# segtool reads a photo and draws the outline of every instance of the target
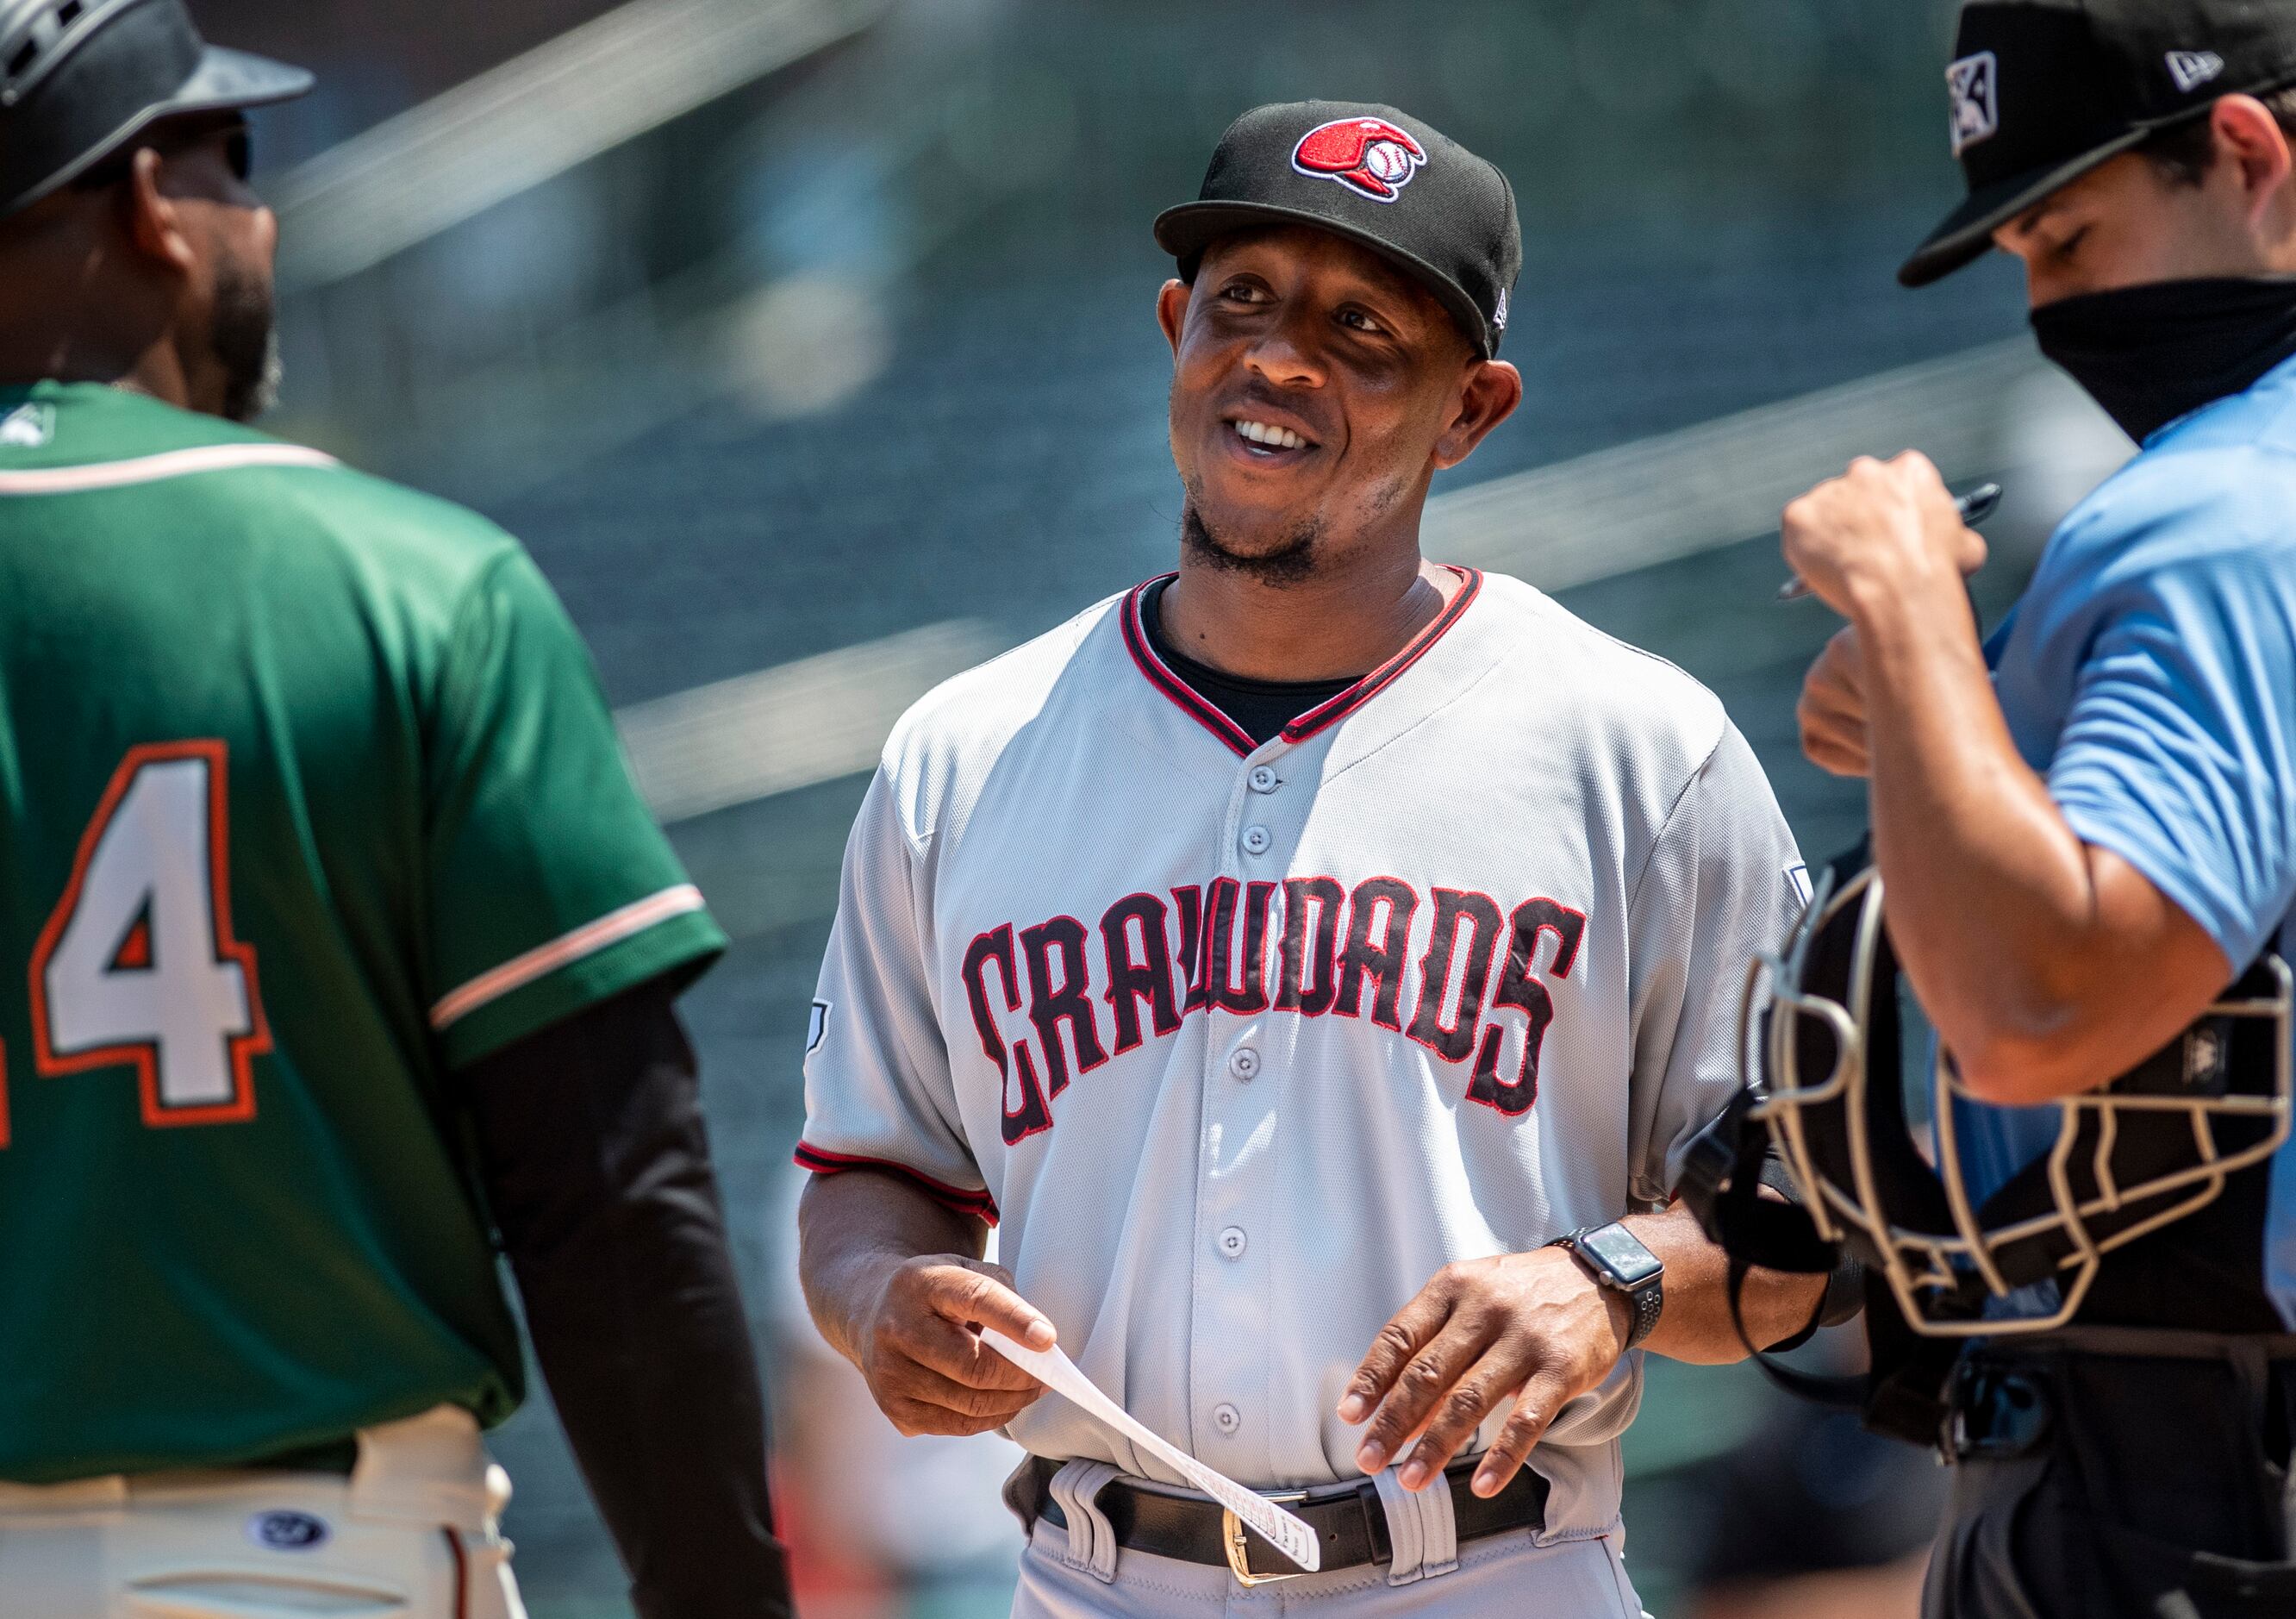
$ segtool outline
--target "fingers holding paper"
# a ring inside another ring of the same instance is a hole
[[[991,1326],[1016,1341],[1044,1348],[1054,1342],[1052,1325],[1013,1290],[1011,1275],[999,1265],[944,1253],[912,1259],[892,1270],[865,1323],[858,1361],[873,1397],[890,1419],[905,1434],[969,1435],[1003,1426],[1043,1394],[1044,1384],[981,1343],[979,1328]]]

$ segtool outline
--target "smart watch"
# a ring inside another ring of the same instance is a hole
[[[1663,1262],[1621,1223],[1614,1222],[1597,1227],[1583,1227],[1553,1239],[1547,1245],[1563,1247],[1582,1263],[1601,1285],[1624,1294],[1631,1305],[1632,1322],[1625,1347],[1631,1350],[1645,1341],[1657,1324],[1663,1308]]]

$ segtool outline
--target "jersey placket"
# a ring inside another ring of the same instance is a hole
[[[1202,972],[1209,1000],[1202,1063],[1190,1347],[1190,1418],[1194,1452],[1234,1477],[1275,1476],[1269,1353],[1278,1267],[1284,1258],[1276,1221],[1275,1159],[1290,1074],[1275,1052],[1267,1007],[1275,992],[1277,902],[1313,799],[1312,744],[1304,747],[1277,737],[1241,760],[1220,830],[1217,878],[1234,884],[1232,919],[1220,953],[1212,892],[1207,892]],[[1259,1005],[1253,1012],[1221,1005],[1224,990]],[[1268,925],[1253,939],[1255,884],[1265,884],[1256,915]]]

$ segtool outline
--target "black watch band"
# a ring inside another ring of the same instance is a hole
[[[1620,1222],[1597,1227],[1583,1227],[1556,1237],[1548,1245],[1565,1247],[1603,1286],[1625,1295],[1631,1308],[1631,1322],[1625,1349],[1637,1348],[1652,1335],[1661,1315],[1664,1303],[1662,1262]]]

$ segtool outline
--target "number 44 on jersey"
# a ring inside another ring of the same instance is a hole
[[[128,1064],[137,1072],[144,1122],[157,1126],[244,1121],[254,1114],[251,1059],[271,1048],[257,985],[255,951],[232,935],[228,893],[227,750],[221,741],[200,740],[134,747],[115,771],[79,843],[69,883],[41,933],[29,968],[35,1066],[47,1077]],[[4,1090],[0,1090],[0,1146],[7,1143]]]

